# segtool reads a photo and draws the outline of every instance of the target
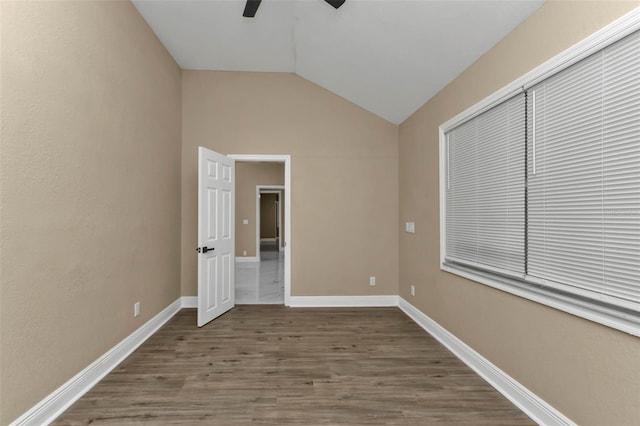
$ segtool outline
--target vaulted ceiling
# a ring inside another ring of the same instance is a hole
[[[293,72],[396,124],[403,121],[539,7],[544,0],[487,1],[483,0],[347,0],[341,8],[335,9],[322,0],[263,0],[254,19],[242,17],[245,0],[133,0],[134,4],[182,69],[207,70]]]

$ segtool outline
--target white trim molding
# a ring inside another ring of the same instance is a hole
[[[404,299],[399,296],[399,308],[414,321],[449,350],[534,421],[539,424],[552,426],[557,425],[576,425],[572,421],[481,355],[425,314]]]
[[[394,295],[366,295],[364,296],[292,296],[290,306],[293,307],[398,307],[398,296]]]
[[[181,307],[184,308],[197,308],[198,296],[182,296],[181,299]]]
[[[48,425],[94,386],[151,336],[183,307],[183,298],[179,298],[163,310],[81,371],[10,424],[10,426],[21,426]]]
[[[238,263],[245,263],[256,262],[260,262],[260,257],[256,256],[251,257],[247,256],[242,256],[244,257],[235,257],[235,261]]]

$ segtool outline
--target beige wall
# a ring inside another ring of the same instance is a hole
[[[183,71],[182,232],[182,295],[196,295],[196,252],[197,204],[196,183],[197,146],[202,145],[225,154],[291,154],[292,203],[291,207],[292,295],[351,295],[396,294],[398,277],[398,151],[396,126],[293,74],[198,71]],[[369,275],[377,276],[377,287],[369,287]]]
[[[416,234],[400,234],[400,295],[405,298],[531,390],[579,424],[590,425],[640,425],[640,339],[614,330],[440,271],[439,262],[438,126],[459,113],[636,6],[639,2],[550,2],[545,5],[462,74],[400,126],[400,221],[416,221]],[[409,296],[410,284],[416,285],[416,297]]]
[[[243,251],[247,251],[247,256],[252,257],[256,256],[256,185],[284,185],[284,163],[244,162],[236,161],[236,191],[235,195],[236,199],[236,238],[235,251],[237,257],[243,257]],[[249,223],[245,226],[242,222],[243,219],[248,219]]]
[[[8,424],[179,297],[180,169],[180,70],[130,2],[21,2],[2,1],[2,50],[1,103],[2,107],[0,255],[1,343],[0,424]],[[134,319],[133,304],[140,300],[142,315]]]

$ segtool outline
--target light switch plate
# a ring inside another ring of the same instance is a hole
[[[406,222],[405,225],[405,232],[410,233],[415,233],[415,222]]]
[[[249,220],[247,219],[243,219],[242,223],[245,225],[249,224]]]

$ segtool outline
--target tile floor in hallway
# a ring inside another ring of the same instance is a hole
[[[235,304],[239,305],[246,304],[284,304],[284,252],[278,251],[277,247],[275,243],[261,243],[261,262],[236,263],[235,270]]]

